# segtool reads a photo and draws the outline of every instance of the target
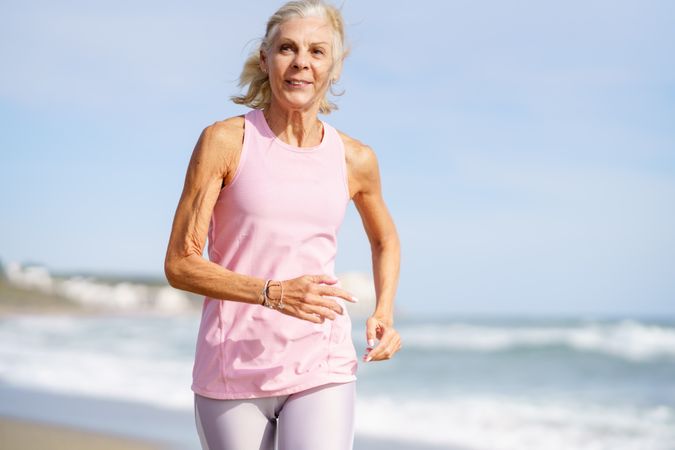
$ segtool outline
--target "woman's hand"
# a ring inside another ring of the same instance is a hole
[[[401,347],[401,340],[400,336],[393,326],[391,319],[380,317],[377,315],[373,315],[366,320],[366,336],[368,344],[364,358],[364,362],[390,359]],[[375,339],[380,340],[375,347]]]
[[[285,314],[316,323],[323,323],[326,319],[335,320],[337,314],[343,314],[343,310],[340,304],[329,297],[338,297],[354,303],[359,301],[345,290],[333,286],[338,280],[327,275],[306,275],[293,279],[283,281],[283,309],[278,310]],[[280,297],[281,291],[278,286],[272,285],[269,289],[271,298],[276,299]]]

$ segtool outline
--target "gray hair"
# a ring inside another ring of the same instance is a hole
[[[245,63],[239,79],[239,86],[243,88],[248,86],[246,94],[238,96],[231,96],[233,103],[245,105],[255,109],[264,109],[270,105],[272,95],[268,75],[260,69],[260,51],[269,51],[281,24],[291,19],[297,18],[316,17],[326,19],[333,31],[332,53],[333,63],[331,74],[331,87],[337,76],[341,71],[342,63],[348,52],[344,43],[344,24],[342,16],[339,10],[321,0],[299,0],[286,3],[271,16],[267,23],[265,35],[262,39],[259,46],[251,52]],[[327,114],[337,109],[336,105],[329,101],[326,94],[320,102],[319,113]]]

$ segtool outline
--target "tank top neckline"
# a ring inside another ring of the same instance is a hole
[[[261,109],[257,109],[252,112],[257,115],[256,120],[262,124],[263,130],[262,129],[263,134],[270,138],[282,147],[287,150],[299,153],[313,153],[323,148],[327,145],[328,135],[328,127],[326,123],[320,119],[318,119],[323,128],[323,134],[321,142],[315,146],[303,147],[294,146],[285,142],[276,135],[271,129]]]

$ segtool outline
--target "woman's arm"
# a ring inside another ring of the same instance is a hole
[[[219,299],[225,298],[248,303],[258,303],[258,294],[264,285],[264,280],[232,272],[217,264],[203,258],[203,252],[213,209],[223,183],[231,178],[237,164],[242,145],[244,120],[239,116],[212,124],[204,129],[195,147],[188,167],[183,190],[175,215],[165,259],[165,273],[170,285],[176,288]]]
[[[188,167],[183,190],[175,215],[165,259],[165,273],[170,285],[176,288],[215,298],[250,303],[260,303],[259,295],[265,283],[263,279],[234,272],[206,259],[202,256],[214,207],[223,184],[229,184],[237,168],[242,147],[244,128],[244,117],[236,117],[210,125],[204,129],[195,147]],[[328,296],[337,296],[353,302],[352,296],[344,290],[331,286],[337,282],[326,275],[308,275],[284,281],[283,297],[285,306],[281,313],[318,323],[323,322],[325,318],[332,319],[343,312],[341,306]],[[274,298],[279,298],[281,292],[277,286],[272,286],[269,294]]]
[[[377,347],[368,355],[373,359],[389,359],[400,347],[400,338],[393,328],[394,320],[394,300],[400,272],[400,242],[396,228],[387,208],[382,195],[380,175],[376,155],[370,147],[343,135],[346,151],[350,194],[359,213],[371,246],[373,272],[376,292],[376,306],[373,314],[367,323],[367,338],[369,346],[373,345],[372,340],[376,337],[381,340]]]

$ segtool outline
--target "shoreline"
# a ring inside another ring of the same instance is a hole
[[[64,450],[165,450],[165,446],[153,442],[105,433],[96,432],[65,426],[4,416],[0,416],[0,436],[2,436],[2,448],[6,450],[20,450],[30,448],[39,449]]]
[[[193,431],[194,419],[190,411],[164,409],[150,405],[121,400],[109,399],[56,392],[7,384],[0,381],[0,418],[10,418],[15,420],[29,422],[37,426],[43,425],[67,428],[71,430],[95,433],[110,436],[121,436],[137,442],[151,443],[165,450],[199,450],[198,435]]]
[[[0,383],[0,432],[3,437],[2,450],[16,450],[28,448],[48,448],[56,450],[77,450],[81,449],[104,450],[201,450],[192,410],[170,410],[139,403],[49,392]],[[399,442],[356,433],[353,450],[461,450],[455,447],[434,446],[409,442]],[[43,444],[49,442],[48,447]]]
[[[68,426],[27,419],[19,419],[9,416],[0,415],[0,436],[2,436],[2,450],[23,450],[29,448],[41,448],[53,450],[178,450],[170,444],[118,434],[93,431],[79,427]],[[354,450],[462,450],[457,448],[421,446],[413,443],[408,444],[355,435]]]

